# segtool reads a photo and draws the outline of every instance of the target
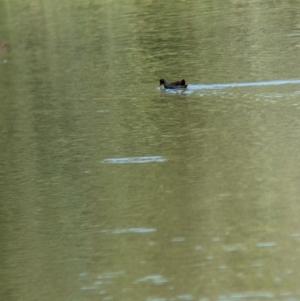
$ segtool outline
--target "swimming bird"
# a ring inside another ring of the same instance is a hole
[[[179,81],[176,81],[168,83],[165,79],[160,79],[160,86],[163,85],[165,89],[183,89],[187,88],[188,84],[187,86],[184,79],[183,79]]]

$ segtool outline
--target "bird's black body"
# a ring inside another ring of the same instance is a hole
[[[160,79],[160,85],[163,85],[165,89],[183,89],[187,88],[188,84],[187,86],[184,79],[183,79],[179,81],[176,81],[168,83],[165,79]]]

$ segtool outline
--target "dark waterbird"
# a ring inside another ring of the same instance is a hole
[[[165,89],[183,89],[187,88],[188,84],[187,86],[184,79],[183,79],[179,81],[176,81],[168,83],[165,79],[160,79],[160,86],[163,85]]]

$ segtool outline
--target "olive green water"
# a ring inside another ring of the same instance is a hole
[[[271,300],[300,301],[300,84],[269,85],[268,81],[300,79],[300,5],[298,1],[111,1],[64,0],[58,1],[1,0],[0,6],[0,300],[66,300],[104,300],[191,301]],[[169,80],[185,78],[192,88],[183,93],[163,93],[158,88],[158,80],[163,77]],[[202,89],[200,84],[228,83],[265,82],[265,85]]]

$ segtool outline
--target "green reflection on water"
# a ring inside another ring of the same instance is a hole
[[[251,1],[212,2],[208,1],[62,1],[50,2],[26,1],[8,1],[0,3],[0,43],[7,43],[10,47],[0,49],[0,138],[1,166],[0,179],[2,236],[0,276],[4,284],[1,293],[5,300],[64,300],[69,299],[96,300],[157,298],[187,300],[204,298],[215,299],[271,298],[289,293],[297,299],[299,266],[297,252],[299,176],[299,150],[298,86],[242,87],[207,93],[176,94],[162,93],[156,89],[161,76],[171,80],[184,78],[191,84],[271,80],[298,78],[298,21],[296,8],[292,2],[279,3]],[[142,158],[160,155],[166,161],[147,164],[101,164],[107,158]]]

